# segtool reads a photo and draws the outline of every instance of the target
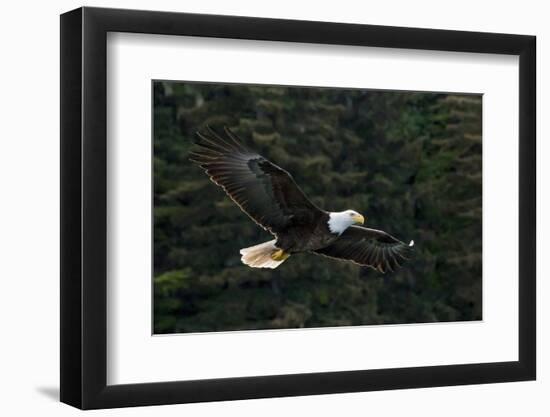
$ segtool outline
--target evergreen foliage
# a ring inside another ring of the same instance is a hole
[[[168,82],[154,82],[154,333],[162,333],[333,326],[475,320],[481,319],[482,221],[481,96],[474,95],[317,88],[307,88]],[[246,144],[288,171],[312,201],[330,212],[353,208],[367,217],[366,226],[382,229],[404,241],[415,240],[415,257],[397,271],[383,275],[374,270],[310,254],[294,255],[276,270],[253,269],[241,264],[238,250],[273,238],[255,224],[187,158],[195,139],[195,132],[207,124],[218,130],[228,125]]]

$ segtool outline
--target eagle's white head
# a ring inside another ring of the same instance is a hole
[[[347,210],[340,212],[330,212],[329,217],[328,226],[331,232],[332,233],[341,234],[350,226],[354,224],[364,224],[365,219],[362,215],[357,212],[353,210]]]

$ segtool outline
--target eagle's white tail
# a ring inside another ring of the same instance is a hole
[[[248,266],[256,268],[269,268],[274,269],[284,262],[288,256],[286,253],[280,260],[274,260],[271,255],[279,249],[275,245],[276,239],[270,241],[246,248],[240,249],[241,261]]]

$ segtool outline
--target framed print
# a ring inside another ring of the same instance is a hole
[[[61,16],[61,401],[85,409],[531,380],[536,376],[535,327],[535,38],[531,36],[82,7]]]

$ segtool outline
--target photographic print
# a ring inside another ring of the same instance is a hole
[[[482,96],[477,94],[211,83],[153,80],[153,246],[154,334],[305,328],[482,320]]]
[[[81,409],[96,409],[526,381],[536,379],[536,36],[234,16],[82,7],[62,14],[60,30],[60,193],[60,401]]]

